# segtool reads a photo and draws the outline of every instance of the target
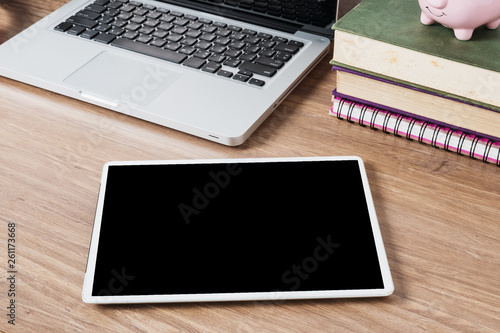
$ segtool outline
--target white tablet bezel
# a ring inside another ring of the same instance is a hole
[[[83,301],[87,303],[102,304],[137,303],[199,302],[220,301],[234,301],[267,300],[273,301],[295,299],[351,298],[356,297],[380,297],[392,294],[394,287],[390,270],[373,202],[364,164],[361,158],[353,156],[339,157],[330,157],[304,157],[282,158],[225,159],[193,160],[167,160],[145,161],[119,161],[106,163],[103,168],[101,183],[96,212],[82,294]],[[269,162],[331,161],[345,161],[354,160],[358,162],[367,205],[371,222],[376,249],[379,261],[384,288],[378,289],[337,290],[325,291],[287,291],[244,293],[225,293],[203,294],[167,295],[121,296],[92,296],[92,290],[102,218],[105,190],[109,166],[142,165],[191,164],[236,163]]]

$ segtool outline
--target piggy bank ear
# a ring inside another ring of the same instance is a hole
[[[427,1],[432,7],[440,9],[444,8],[447,5],[448,1],[446,0],[427,0]]]

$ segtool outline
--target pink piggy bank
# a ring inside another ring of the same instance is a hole
[[[423,24],[428,25],[437,22],[454,30],[455,37],[461,40],[469,40],[471,37],[475,28],[484,25],[488,28],[495,29],[500,25],[500,0],[418,0],[420,7],[422,11],[420,20]]]

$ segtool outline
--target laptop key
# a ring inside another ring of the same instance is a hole
[[[180,42],[178,41],[182,40],[183,36],[178,34],[172,33],[168,35],[166,39],[169,41],[174,42]]]
[[[282,37],[276,36],[271,40],[278,42],[287,43],[288,41],[288,39]]]
[[[224,46],[220,45],[215,45],[210,48],[211,53],[212,52],[218,54],[222,54],[228,49]]]
[[[253,75],[253,73],[249,71],[245,70],[239,70],[238,74],[245,75],[245,76],[252,77]]]
[[[198,22],[205,24],[211,24],[212,22],[213,21],[205,18],[200,18],[199,17]]]
[[[191,21],[195,21],[199,18],[197,16],[188,14],[184,14],[184,18],[189,20]]]
[[[209,62],[204,66],[203,66],[202,70],[206,72],[212,73],[216,73],[222,66],[220,64],[213,62]]]
[[[178,26],[184,26],[188,24],[189,22],[189,20],[181,18],[176,18],[178,19],[175,19],[172,23]]]
[[[245,34],[254,36],[257,35],[257,31],[244,28],[242,32]]]
[[[238,58],[242,61],[247,61],[251,62],[254,61],[257,56],[257,54],[253,53],[245,53]]]
[[[140,35],[137,39],[136,37],[136,41],[142,43],[149,43],[153,38],[151,36],[145,35]],[[156,46],[155,44],[154,46]]]
[[[158,47],[163,47],[166,43],[166,41],[160,38],[155,38],[150,44],[150,45]]]
[[[262,87],[263,85],[264,87],[265,81],[253,78],[252,78],[247,82],[250,84]]]
[[[238,69],[247,70],[256,74],[262,75],[267,77],[271,77],[275,75],[277,71],[276,69],[268,66],[263,65],[245,61],[238,67],[240,68]]]
[[[97,22],[93,20],[78,16],[72,16],[65,21],[82,26],[86,28],[94,28],[97,24]]]
[[[280,60],[285,61],[285,62],[290,60],[292,57],[292,55],[286,52],[277,52],[277,53],[274,58]]]
[[[113,9],[108,8],[108,10],[103,14],[110,17],[114,17],[120,14],[121,12],[119,10]]]
[[[194,47],[188,46],[183,46],[177,51],[180,53],[182,53],[187,55],[191,55],[197,50]]]
[[[129,19],[133,17],[133,14],[125,12],[123,12],[117,16],[117,19],[120,20],[128,21]]]
[[[217,22],[217,21],[213,23],[213,25],[219,28],[224,28],[228,25],[222,22]]]
[[[260,37],[266,39],[271,39],[273,36],[269,34],[260,32],[260,33],[257,34],[257,37]]]
[[[54,28],[54,30],[62,32],[64,32],[71,28],[73,25],[73,24],[68,22],[65,22],[61,23]]]
[[[262,56],[255,60],[255,63],[267,66],[274,68],[279,69],[284,66],[284,62],[278,59],[274,59]]]
[[[192,57],[188,59],[182,64],[185,66],[194,68],[198,69],[202,67],[202,66],[206,64],[206,61],[200,58],[194,57]]]
[[[124,28],[129,31],[136,31],[141,28],[141,25],[133,22],[131,22],[127,24]]]
[[[110,24],[115,27],[122,28],[127,25],[127,22],[126,21],[117,19],[118,20],[115,20]]]
[[[100,24],[95,28],[93,28],[97,31],[101,32],[105,32],[109,30],[110,28],[111,30],[111,25],[106,24],[102,23]]]
[[[136,9],[136,7],[129,4],[127,4],[125,5],[121,7],[120,6],[120,11],[123,13],[130,13]]]
[[[111,3],[107,6],[110,8],[117,9],[123,5],[121,2],[117,1]]]
[[[106,44],[108,44],[113,41],[116,37],[114,35],[106,33],[101,33],[101,34],[97,36],[92,40]]]
[[[241,62],[241,60],[232,58],[229,59],[224,62],[224,65],[231,67],[237,67]]]
[[[109,24],[113,22],[114,20],[114,18],[106,15],[103,15],[102,17],[97,20],[99,22],[105,24]]]
[[[115,27],[108,31],[108,33],[116,36],[119,36],[125,32],[125,29]]]
[[[211,54],[210,52],[202,50],[198,50],[200,51],[195,52],[193,56],[199,58],[203,59],[207,59]]]
[[[217,75],[224,77],[231,78],[229,77],[233,76],[233,73],[229,71],[223,70],[219,70],[217,73]]]
[[[177,51],[180,47],[181,49],[181,44],[174,42],[168,42],[166,46],[163,48],[173,51]]]
[[[299,49],[299,46],[288,44],[282,43],[280,42],[273,48],[277,51],[281,51],[293,54],[297,53]]]
[[[88,30],[86,30],[80,34],[80,37],[82,37],[86,39],[91,39],[95,37],[95,36],[99,34],[99,32],[94,30],[86,29]]]
[[[292,40],[291,40],[287,43],[290,45],[296,46],[299,47],[299,48],[304,46],[304,43],[298,41]]]
[[[100,17],[100,13],[84,9],[76,13],[76,15],[82,17],[92,20],[96,20]]]
[[[139,36],[139,33],[132,31],[128,31],[124,33],[121,37],[130,39],[134,39]],[[157,46],[159,45],[155,45],[153,46]]]
[[[165,8],[157,8],[156,11],[162,14],[167,14],[171,11]]]
[[[69,34],[74,35],[78,35],[85,31],[86,29],[87,28],[80,26],[76,25],[70,28],[66,31]]]
[[[137,24],[141,24],[145,21],[148,20],[143,16],[133,16],[133,17],[130,21]]]
[[[242,50],[245,46],[246,48],[246,44],[245,42],[235,41],[230,44],[229,43],[229,48],[240,50]]]
[[[243,82],[246,82],[251,78],[247,76],[238,73],[233,76],[233,80],[235,80]]]
[[[154,11],[149,13],[145,16],[152,19],[157,19],[163,15],[162,13],[157,11]]]
[[[223,55],[213,54],[214,55],[210,56],[209,60],[213,62],[220,63],[221,63],[227,58]]]
[[[229,25],[227,28],[227,29],[238,32],[242,31],[242,28],[238,26],[233,25]]]
[[[176,17],[183,17],[184,15],[183,13],[176,11],[171,11],[170,14]]]
[[[154,57],[168,61],[176,63],[182,63],[187,57],[186,55],[174,52],[166,49],[162,49],[157,47],[148,45],[130,40],[125,38],[118,38],[111,43],[111,45],[133,51],[146,55]]]

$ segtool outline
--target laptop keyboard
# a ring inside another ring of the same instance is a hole
[[[302,42],[215,21],[135,1],[121,0],[97,0],[56,26],[55,30],[146,55],[220,76],[262,87],[266,82],[265,78],[273,77],[303,46]]]

